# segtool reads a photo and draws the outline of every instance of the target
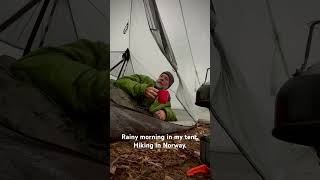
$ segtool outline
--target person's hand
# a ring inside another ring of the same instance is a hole
[[[159,110],[155,112],[153,116],[156,118],[160,119],[161,120],[165,120],[166,118],[166,114],[164,110]]]
[[[153,87],[147,87],[144,93],[144,94],[148,99],[155,100],[158,95],[158,92],[159,90]]]

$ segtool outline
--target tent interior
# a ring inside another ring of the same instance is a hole
[[[19,80],[11,73],[11,65],[17,62],[24,54],[42,47],[51,46],[58,46],[73,42],[80,39],[87,39],[93,41],[100,41],[109,44],[109,2],[93,0],[74,1],[64,0],[35,0],[9,1],[1,1],[0,24],[0,69],[1,93],[0,114],[1,158],[4,162],[0,170],[7,173],[1,173],[1,179],[91,179],[99,179],[106,176],[106,167],[108,161],[106,140],[98,142],[95,138],[85,140],[75,136],[83,130],[71,124],[75,122],[65,111],[44,93],[30,84]],[[79,127],[90,127],[83,121],[79,122]],[[98,134],[106,134],[100,127]],[[92,136],[96,128],[91,128]],[[93,169],[88,169],[89,165]]]
[[[247,0],[237,2],[226,0],[211,0],[211,88],[210,99],[212,120],[210,157],[215,179],[234,179],[238,178],[252,180],[260,179],[271,180],[319,179],[320,175],[318,158],[315,151],[312,147],[291,143],[277,139],[271,135],[274,125],[276,95],[280,88],[296,71],[303,64],[309,29],[312,22],[319,20],[318,1],[286,1],[264,0],[259,1]],[[319,61],[319,51],[315,50],[319,47],[319,30],[314,30],[312,44],[307,66],[309,67]]]
[[[274,107],[277,93],[279,89],[296,71],[302,65],[310,23],[320,19],[319,2],[315,0],[305,1],[245,0],[241,1],[223,0],[211,0],[211,15],[203,10],[204,16],[192,22],[200,23],[211,16],[211,26],[205,26],[188,24],[188,10],[193,17],[196,13],[191,6],[181,6],[184,10],[183,17],[180,8],[176,9],[180,1],[157,1],[160,14],[174,53],[178,69],[186,91],[194,93],[204,80],[204,76],[200,77],[200,73],[205,72],[209,65],[207,61],[210,53],[194,52],[198,48],[206,52],[203,48],[210,47],[211,120],[211,141],[210,146],[212,171],[216,179],[242,179],[255,180],[259,179],[272,180],[285,180],[318,179],[320,175],[318,160],[315,150],[310,147],[281,141],[272,136],[272,130],[274,126]],[[82,38],[109,43],[109,34],[118,33],[110,36],[111,48],[110,59],[119,60],[123,52],[129,47],[132,54],[133,60],[137,60],[136,68],[149,65],[154,67],[139,69],[155,78],[162,70],[174,69],[159,48],[149,28],[142,1],[135,1],[131,5],[130,1],[110,1],[110,7],[114,5],[120,8],[109,8],[109,1],[89,0],[78,1],[72,0],[53,0],[49,3],[30,49],[48,45],[61,45]],[[6,152],[13,152],[9,154],[2,153],[3,159],[16,157],[10,166],[5,163],[6,168],[14,167],[19,171],[25,173],[16,173],[12,168],[3,179],[14,176],[18,179],[28,175],[33,179],[42,179],[44,174],[49,174],[52,179],[64,179],[68,176],[77,176],[87,179],[78,169],[85,169],[85,162],[92,161],[59,151],[54,151],[49,157],[45,153],[47,149],[37,141],[33,141],[32,146],[26,145],[25,141],[32,141],[27,137],[18,135],[14,132],[4,128],[1,132],[4,138],[11,137],[12,141],[6,141]],[[35,23],[45,1],[9,1],[1,2],[0,20],[2,24],[11,17],[28,3],[36,3],[11,24],[7,26],[0,26],[0,54],[7,54],[16,58],[21,57],[27,45]],[[319,62],[319,34],[316,29],[314,34],[308,66]],[[73,170],[71,174],[65,174],[66,170],[59,168],[68,162],[58,161],[60,157],[71,158],[69,162],[75,162],[72,157],[84,163],[75,163],[69,166]],[[33,162],[29,169],[25,166],[20,166],[21,160],[31,156],[27,152],[39,152],[38,159],[28,159],[23,162]],[[203,27],[211,30],[211,39],[209,34],[196,33],[192,35],[193,30],[185,31],[196,27]],[[48,167],[51,162],[55,160],[54,171],[45,171],[36,163],[41,159],[44,167]],[[97,175],[105,170],[105,164],[92,163]],[[208,40],[208,45],[200,47],[191,42],[198,40]],[[177,27],[170,26],[170,19],[179,18]],[[156,62],[164,62],[160,64],[144,63],[155,57],[159,58]],[[196,1],[181,1],[182,5],[186,3],[203,4]],[[130,17],[144,17],[131,19],[131,27],[126,28]],[[168,13],[160,13],[168,11],[180,14],[173,16]],[[168,9],[164,8],[166,3],[174,4]],[[32,176],[34,171],[40,172],[39,176]],[[208,57],[196,57],[196,54],[206,55]],[[111,61],[110,68],[117,62]],[[174,37],[183,37],[175,41]],[[199,73],[199,81],[197,77],[195,72]],[[194,117],[200,115],[194,112]],[[177,34],[176,29],[182,30]],[[209,10],[209,3],[205,2]],[[185,22],[180,18],[185,17]],[[173,87],[178,89],[178,84]],[[114,21],[117,16],[119,20]]]
[[[209,110],[197,108],[194,104],[196,91],[204,79],[204,72],[209,66],[209,1],[202,1],[206,3],[197,3],[185,1],[157,1],[158,6],[162,21],[157,26],[165,27],[172,48],[176,61],[168,61],[168,55],[160,50],[158,42],[154,39],[156,33],[151,33],[144,6],[143,1],[132,1],[132,22],[128,29],[128,34],[132,34],[129,42],[134,44],[115,50],[123,52],[126,48],[130,47],[131,57],[137,59],[146,65],[152,65],[153,69],[149,67],[140,69],[140,72],[148,72],[151,77],[155,78],[164,69],[178,72],[176,76],[176,83],[171,90],[173,94],[181,91],[180,100],[172,100],[173,106],[177,108],[177,114],[181,114],[180,121],[176,124],[160,122],[150,124],[154,127],[161,123],[164,130],[175,126],[184,129],[192,127],[200,118],[209,122]],[[109,1],[93,0],[74,1],[70,0],[26,0],[24,1],[8,1],[3,4],[0,16],[1,21],[0,30],[0,53],[8,55],[16,59],[5,56],[1,56],[1,62],[8,65],[29,52],[45,46],[58,46],[81,39],[87,39],[93,41],[101,41],[109,45]],[[61,178],[72,177],[85,179],[84,173],[94,173],[98,177],[105,172],[105,166],[106,160],[104,150],[99,147],[88,149],[88,144],[72,140],[72,132],[67,132],[57,139],[50,135],[54,129],[50,129],[50,124],[41,124],[45,127],[38,131],[33,131],[32,124],[36,122],[40,123],[44,116],[39,115],[38,119],[33,117],[27,109],[43,110],[52,115],[53,119],[49,118],[44,122],[60,123],[66,123],[70,120],[57,105],[44,99],[48,97],[40,95],[39,100],[44,101],[36,105],[27,107],[25,103],[20,103],[25,114],[20,114],[16,119],[7,118],[1,119],[5,122],[13,120],[13,125],[21,125],[10,130],[11,134],[20,133],[24,139],[33,138],[37,141],[41,140],[40,146],[52,143],[69,152],[81,161],[86,158],[96,167],[94,171],[81,171],[85,162],[72,166],[57,159],[51,168],[57,170],[61,173],[56,175],[44,170],[43,174],[55,178]],[[11,178],[15,173],[17,177],[23,175],[14,171],[19,171],[32,175],[31,172],[38,171],[39,166],[35,165],[26,170],[14,169],[7,174]],[[4,94],[12,104],[1,111],[9,111],[10,115],[14,115],[13,111],[18,108],[13,104],[25,95],[16,96],[15,102]],[[16,83],[21,83],[10,78],[10,68],[4,66],[3,76],[9,80],[14,89]],[[39,146],[35,145],[32,150],[25,148],[20,142],[15,145],[26,152],[40,152]],[[191,5],[198,5],[206,10],[199,14],[194,12]],[[34,93],[28,97],[34,98],[38,92],[32,86],[26,85],[26,89]],[[42,165],[51,162],[54,155],[42,157]],[[28,125],[20,124],[24,117],[29,117],[32,122]],[[72,161],[71,157],[63,151],[61,156]],[[69,174],[68,169],[60,168],[69,165],[74,170]],[[135,64],[135,72],[139,72],[140,64]],[[124,33],[123,29],[128,21],[121,25],[120,32]],[[6,156],[11,158],[14,154],[13,151]],[[167,13],[172,13],[176,19],[171,22],[172,15]],[[118,13],[127,15],[122,9]],[[19,92],[24,89],[20,88],[13,92]],[[3,147],[10,147],[6,142]],[[60,112],[58,118],[54,113]],[[153,13],[155,9],[147,9]],[[111,52],[110,59],[115,56]],[[49,109],[53,105],[54,112]],[[197,21],[200,17],[204,21]],[[12,164],[19,163],[19,159]],[[121,58],[121,53],[116,54]],[[174,22],[180,22],[174,26]],[[43,103],[48,105],[41,107]],[[151,129],[145,128],[151,133]],[[171,52],[170,58],[174,57]],[[198,46],[203,43],[207,45]],[[9,93],[6,87],[5,92]]]
[[[110,76],[113,80],[125,75],[140,74],[149,76],[153,79],[157,79],[161,72],[168,71],[172,72],[175,79],[174,84],[170,87],[169,91],[171,95],[171,105],[177,117],[177,121],[173,122],[162,122],[159,124],[167,124],[165,128],[158,128],[163,130],[157,133],[163,134],[178,131],[180,127],[193,127],[199,119],[208,123],[210,119],[208,109],[199,107],[195,105],[196,95],[196,91],[204,82],[207,69],[210,65],[209,43],[210,31],[209,1],[203,0],[197,3],[188,1],[145,1],[141,0],[137,1],[124,0],[120,1],[110,0],[110,66],[112,69]],[[131,57],[127,61],[121,62],[123,54],[128,49]],[[137,133],[148,133],[154,134],[154,131],[145,132],[146,130]],[[156,122],[153,126],[160,126]],[[193,8],[199,9],[196,13]],[[111,128],[113,120],[111,116]],[[127,131],[125,133],[134,133]],[[197,20],[202,18],[202,21]],[[110,99],[113,99],[113,94]]]

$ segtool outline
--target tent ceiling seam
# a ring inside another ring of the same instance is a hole
[[[28,39],[26,47],[24,51],[23,56],[30,52],[32,46],[34,42],[36,36],[38,32],[40,26],[43,20],[44,15],[46,14],[46,10],[48,6],[48,5],[50,2],[50,0],[44,0],[44,3],[43,3],[38,16],[35,23],[33,27],[30,35]]]
[[[188,42],[188,45],[192,61],[195,71],[198,82],[198,85],[200,85],[199,73],[198,73],[194,60],[193,54],[191,48],[191,44],[189,38],[188,30],[187,29],[185,20],[183,11],[182,6],[181,0],[179,0],[180,8],[183,22],[186,34],[186,38]]]
[[[275,22],[273,14],[272,15],[271,5],[269,1],[270,0],[265,0],[266,5],[267,9],[267,13],[269,18],[272,29],[272,32],[274,37],[274,41],[276,46],[279,51],[281,59],[281,61],[285,71],[285,73],[288,79],[290,76],[290,72],[289,74],[288,66],[285,59],[284,53],[281,47],[281,43],[278,30]]]
[[[128,47],[130,51],[131,49],[131,26],[132,18],[131,20],[132,12],[132,5],[133,1],[132,3],[133,0],[130,1],[130,7],[129,18],[129,22],[128,29],[129,27],[128,41]]]
[[[23,15],[31,9],[42,0],[33,0],[31,1],[19,10],[13,15],[8,19],[3,22],[4,23],[0,24],[0,32],[1,32],[7,28],[13,23],[17,20]]]
[[[44,32],[42,30],[41,35],[41,39],[39,44],[39,48],[43,46],[44,42],[45,39],[49,29],[50,23],[51,25],[52,20],[56,7],[58,0],[55,0],[53,6],[49,15],[49,18],[46,25]]]
[[[105,20],[107,21],[108,18],[102,13],[104,12],[101,12],[90,0],[86,0],[90,3],[88,4],[91,4],[92,8],[93,6],[101,16],[104,17]],[[68,1],[69,1],[70,0],[68,0]]]
[[[79,38],[79,37],[76,24],[75,23],[74,18],[71,7],[70,2],[70,0],[67,0],[67,5],[70,12],[71,22],[72,20],[73,27],[76,37],[77,41]]]
[[[19,40],[24,32],[25,32],[27,25],[29,24],[35,13],[35,11],[36,13],[39,7],[40,7],[40,3],[37,3],[36,7],[33,9],[32,13],[28,19],[27,23],[26,21],[25,24],[24,23],[23,28],[21,32],[19,34],[15,42],[17,43],[18,40],[19,42]]]
[[[7,41],[2,39],[0,39],[0,42],[2,42],[7,45],[20,50],[23,51],[24,49]]]

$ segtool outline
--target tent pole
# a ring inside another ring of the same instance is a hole
[[[118,63],[114,66],[109,70],[111,71],[121,64],[122,62],[123,64],[124,59],[122,59],[122,60],[118,62]]]
[[[123,53],[122,57],[124,61],[123,63],[117,79],[119,79],[123,70],[125,64],[129,62],[130,58],[130,52],[128,48],[127,48],[125,52]]]
[[[39,48],[41,48],[43,46],[45,39],[46,36],[48,32],[50,24],[51,24],[52,20],[56,7],[58,0],[55,0],[53,4],[53,6],[51,10],[49,19],[45,28],[45,31],[41,39],[39,44]]]
[[[127,50],[124,55],[123,58],[123,63],[119,73],[117,79],[119,79],[123,70],[125,64],[128,63],[129,59],[127,58],[126,53],[129,51]]]
[[[45,0],[41,9],[39,15],[33,28],[31,34],[29,38],[25,49],[23,55],[24,56],[28,53],[29,53],[34,40],[41,23],[45,13],[48,5],[50,1],[51,0]]]
[[[120,61],[109,70],[111,71],[124,61],[129,61],[130,57],[130,53],[128,47],[125,52],[123,52],[122,56],[122,60]]]
[[[121,68],[119,73],[117,79],[119,79],[123,70],[124,66],[126,62],[126,60],[124,60],[124,61]]]
[[[0,32],[1,32],[11,25],[13,23],[18,19],[32,8],[38,3],[42,0],[34,0],[32,1],[31,1],[24,6],[18,11],[8,19],[0,25]]]

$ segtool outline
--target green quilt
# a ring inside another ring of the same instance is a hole
[[[108,107],[109,85],[109,46],[101,42],[92,42],[88,40],[78,40],[78,41],[58,47],[48,47],[39,49],[28,54],[13,65],[11,70],[20,80],[30,81],[66,109],[75,112],[87,114],[88,113],[104,111],[104,109]]]

